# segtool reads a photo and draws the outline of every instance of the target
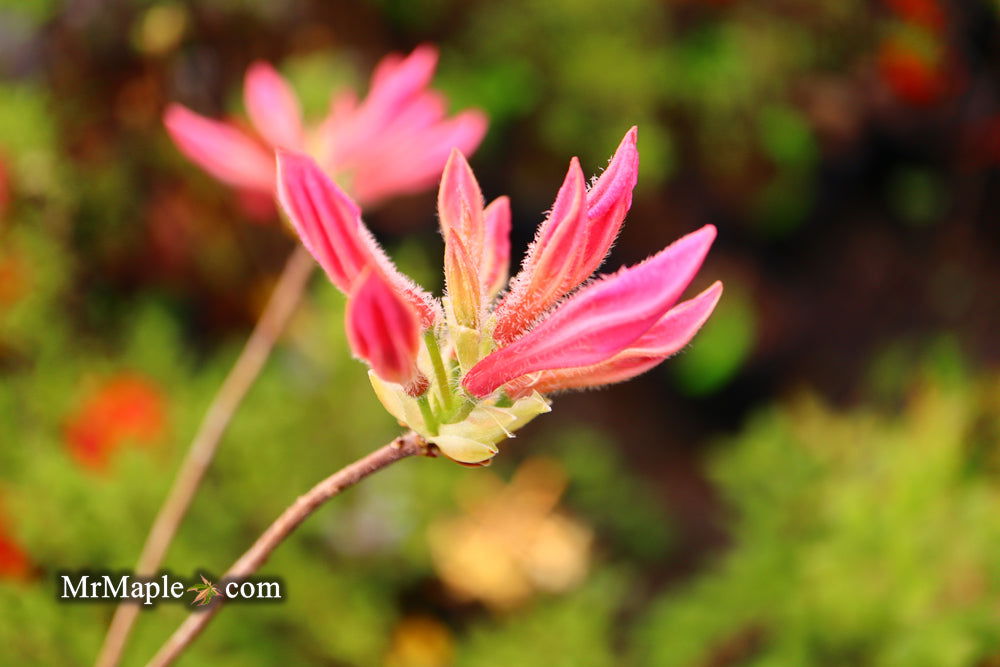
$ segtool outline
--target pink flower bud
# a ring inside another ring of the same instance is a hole
[[[509,275],[511,218],[510,202],[506,196],[501,196],[489,204],[484,211],[485,229],[485,245],[483,250],[481,275],[484,292],[490,298],[500,291],[506,283]]]
[[[419,377],[416,362],[420,332],[420,325],[418,315],[377,270],[367,270],[358,279],[348,301],[346,324],[347,337],[352,350],[356,356],[368,363],[377,375],[384,380],[406,386]]]
[[[442,174],[438,197],[438,212],[441,231],[447,243],[454,232],[461,241],[471,258],[479,259],[482,253],[485,235],[484,220],[484,200],[478,183],[467,161],[460,151],[453,149]]]
[[[430,327],[439,317],[439,307],[434,299],[397,270],[361,220],[359,208],[319,167],[310,157],[290,151],[278,150],[278,200],[303,243],[327,274],[333,284],[349,295],[358,276],[367,268],[377,269],[403,298],[418,312],[424,327]]]

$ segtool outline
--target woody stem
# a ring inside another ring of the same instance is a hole
[[[223,577],[224,581],[242,579],[252,574],[265,563],[272,552],[296,528],[325,502],[363,479],[401,459],[416,455],[434,456],[434,450],[419,434],[409,432],[335,473],[317,484],[285,510],[264,532],[257,540],[229,569]],[[220,596],[215,603],[204,610],[191,613],[149,662],[147,667],[164,667],[173,663],[190,644],[195,640],[221,608],[224,597]]]
[[[262,314],[240,355],[213,399],[179,469],[166,499],[155,519],[135,568],[136,575],[152,576],[161,565],[168,548],[213,458],[223,434],[239,406],[262,369],[280,333],[284,330],[303,294],[314,264],[309,252],[302,245],[298,245],[290,257]],[[97,667],[113,667],[119,663],[126,643],[140,611],[140,605],[121,603],[116,610],[96,663]]]

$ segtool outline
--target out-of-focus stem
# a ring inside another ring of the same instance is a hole
[[[432,447],[418,434],[409,432],[402,436],[326,478],[300,497],[271,524],[249,550],[232,565],[223,577],[222,582],[242,579],[252,574],[263,564],[278,545],[309,516],[325,502],[363,479],[401,459],[416,455],[434,455]],[[147,667],[164,667],[173,663],[204,629],[214,616],[222,608],[225,587],[220,585],[223,595],[216,599],[215,603],[203,611],[192,612],[149,662]]]
[[[223,434],[239,406],[261,371],[277,339],[286,326],[301,299],[314,265],[312,258],[303,245],[298,245],[289,258],[264,310],[240,355],[213,399],[183,460],[168,495],[153,524],[135,568],[137,576],[153,576],[161,565],[168,548],[213,458]],[[96,663],[97,667],[113,667],[119,663],[129,635],[140,612],[140,604],[120,603],[116,610]]]

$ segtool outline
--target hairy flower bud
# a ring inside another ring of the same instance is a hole
[[[358,279],[357,284],[348,301],[346,324],[347,337],[354,354],[368,363],[380,378],[401,385],[408,385],[418,377],[416,361],[419,343],[420,327],[417,315],[406,301],[402,299],[377,271],[368,270]]]

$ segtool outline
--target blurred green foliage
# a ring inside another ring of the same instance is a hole
[[[491,471],[471,471],[440,460],[410,460],[370,479],[311,518],[275,555],[262,574],[282,577],[286,602],[229,607],[191,650],[189,664],[489,665],[990,665],[1000,656],[997,542],[1000,490],[1000,389],[987,354],[964,345],[970,334],[994,338],[992,256],[963,212],[989,208],[990,172],[975,171],[989,148],[933,85],[942,72],[878,70],[876,40],[883,32],[947,62],[980,47],[953,50],[939,33],[896,16],[884,22],[861,0],[812,2],[521,0],[486,2],[271,3],[258,0],[123,3],[105,12],[102,3],[0,0],[0,89],[0,158],[13,195],[0,210],[0,554],[10,540],[28,562],[27,576],[0,571],[0,663],[70,665],[92,663],[112,606],[54,603],[58,570],[132,566],[192,431],[233,360],[290,241],[278,226],[247,225],[225,190],[178,157],[159,127],[162,105],[184,94],[205,113],[239,112],[242,69],[254,57],[274,58],[293,82],[308,114],[323,113],[335,86],[365,86],[364,66],[387,50],[432,40],[442,48],[439,84],[453,106],[480,106],[491,114],[492,132],[474,161],[483,163],[484,186],[501,179],[528,193],[528,203],[515,197],[515,232],[524,237],[555,187],[568,154],[600,167],[627,126],[641,125],[642,178],[622,243],[637,257],[698,222],[718,222],[721,246],[710,258],[728,283],[717,313],[682,355],[606,402],[611,420],[572,397],[555,401],[585,409],[530,428],[508,445]],[[341,295],[319,278],[236,419],[165,565],[180,577],[221,573],[289,502],[321,477],[397,434],[397,428],[369,393],[363,366],[350,360],[344,339]],[[568,481],[557,507],[594,536],[588,575],[571,591],[539,593],[510,610],[449,591],[427,543],[432,527],[468,512],[465,495],[492,491],[490,473],[506,481],[538,453],[554,459]],[[138,376],[163,403],[164,419],[154,438],[128,436],[101,466],[82,463],[70,427],[111,379]],[[433,288],[441,249],[431,230],[400,243],[395,230],[433,223],[433,195],[370,214],[404,270]],[[766,350],[790,350],[801,358],[774,371],[772,388],[735,401],[764,406],[710,452],[705,482],[694,448],[736,414],[726,397],[749,362],[776,363]],[[800,369],[826,353],[850,380],[849,407],[834,408],[809,393],[778,399],[784,389],[830,379]],[[141,664],[182,619],[187,607],[167,604],[143,614],[125,664]],[[941,273],[953,269],[942,298],[956,319],[937,319],[919,279]],[[664,493],[661,472],[681,450],[695,459],[683,488]],[[886,94],[913,87],[941,95],[942,109],[902,105]],[[726,544],[697,544],[674,513],[687,511],[687,523],[717,527]],[[814,213],[839,197],[851,200],[834,223]],[[707,489],[684,509],[668,504],[701,484]],[[955,84],[994,71],[970,67],[951,76]],[[788,339],[822,316],[812,340]],[[877,316],[896,308],[905,315],[885,326]],[[945,249],[942,256],[918,252],[919,244]],[[762,322],[764,298],[778,319]],[[817,269],[846,265],[851,277]],[[849,309],[872,294],[873,308]],[[890,223],[870,214],[884,205]]]
[[[997,631],[1000,572],[993,548],[1000,536],[1000,479],[996,477],[1000,390],[995,377],[975,382],[960,378],[925,378],[912,388],[899,415],[861,409],[846,414],[804,396],[787,407],[762,413],[749,424],[745,433],[718,454],[713,470],[732,512],[732,547],[695,579],[657,599],[632,640],[637,664],[684,665],[713,663],[760,665],[982,665],[1000,650],[1000,635]]]

